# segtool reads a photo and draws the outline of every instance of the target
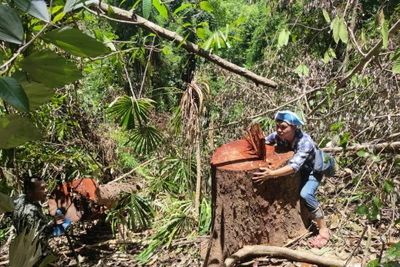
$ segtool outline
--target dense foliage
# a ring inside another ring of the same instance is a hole
[[[43,177],[51,190],[58,183],[84,176],[94,177],[99,183],[107,183],[129,173],[124,180],[141,185],[139,195],[122,196],[119,206],[109,212],[108,219],[112,224],[125,223],[131,230],[140,231],[150,226],[156,230],[145,250],[138,256],[138,261],[145,262],[163,245],[168,247],[175,238],[207,233],[211,224],[209,159],[215,148],[227,142],[240,139],[245,126],[259,121],[266,133],[273,131],[273,116],[278,109],[294,109],[306,122],[305,131],[311,134],[321,147],[336,147],[335,154],[345,186],[337,189],[334,212],[342,211],[341,227],[346,226],[346,220],[363,221],[373,227],[388,226],[379,231],[388,241],[399,228],[399,186],[400,160],[399,155],[400,117],[398,105],[400,101],[400,5],[394,1],[355,0],[351,1],[296,1],[274,0],[270,1],[220,0],[198,1],[109,1],[110,5],[129,10],[181,36],[205,50],[278,83],[277,89],[259,86],[210,63],[203,57],[187,51],[181,46],[110,12],[99,11],[90,6],[97,1],[86,1],[87,7],[76,0],[58,1],[0,0],[0,118],[1,192],[8,195],[21,193],[21,175],[29,173]],[[132,210],[133,205],[138,209],[130,215],[140,214],[140,209],[156,214],[153,221],[121,218],[121,210]],[[389,253],[389,261],[398,256],[397,244]],[[3,219],[0,223],[6,230],[10,225]],[[1,231],[1,240],[7,240],[6,231]],[[319,197],[329,204],[326,193]]]

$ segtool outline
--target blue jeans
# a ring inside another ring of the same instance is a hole
[[[315,193],[322,179],[322,175],[315,174],[310,170],[301,170],[302,187],[300,192],[300,196],[305,202],[307,208],[310,212],[313,219],[316,218],[320,218],[324,217],[324,213],[320,207],[319,203],[315,196]]]

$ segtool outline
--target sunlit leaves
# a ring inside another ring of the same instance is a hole
[[[28,73],[31,79],[38,82],[42,83],[52,88],[60,88],[68,84],[76,81],[82,78],[81,72],[74,64],[69,62],[64,58],[56,54],[55,52],[47,50],[42,50],[44,51],[37,52],[23,59],[20,63],[21,68]]]
[[[108,113],[111,117],[119,122],[121,126],[127,129],[131,129],[134,128],[135,124],[142,124],[147,118],[150,111],[154,106],[153,105],[154,101],[150,99],[139,99],[135,100],[127,95],[119,97],[109,106]]]
[[[336,43],[340,42],[339,41],[340,39],[343,43],[347,43],[348,41],[348,32],[346,24],[343,18],[339,16],[336,16],[333,21],[332,21],[330,26],[333,32],[333,37]]]
[[[24,229],[11,243],[9,249],[9,262],[10,266],[17,266],[32,267],[39,259],[42,254],[40,242],[38,245],[38,234],[37,230],[38,226],[31,225],[32,229],[27,234],[27,229]]]
[[[23,144],[29,141],[41,139],[41,135],[38,131],[35,126],[28,118],[22,117],[16,114],[10,114],[0,119],[0,148],[3,149],[13,148]]]
[[[200,9],[210,12],[213,12],[213,9],[211,5],[208,1],[202,1],[199,3]]]
[[[22,110],[26,112],[29,112],[29,101],[27,96],[25,92],[19,83],[13,78],[4,77],[0,77],[0,97],[16,108]]]
[[[14,2],[18,8],[28,13],[33,16],[46,22],[50,22],[50,18],[46,4],[47,3],[43,0],[14,0]]]
[[[100,1],[98,0],[90,0],[86,1],[80,0],[67,0],[65,5],[64,8],[64,12],[67,13],[71,11],[94,3],[98,3]]]
[[[329,62],[331,58],[336,58],[336,54],[333,48],[329,47],[327,51],[324,54],[324,62],[327,63]]]
[[[306,78],[309,74],[309,70],[307,66],[302,63],[300,63],[298,67],[295,69],[295,73],[296,73],[301,77],[306,76]]]
[[[152,0],[142,0],[142,7],[143,17],[146,19],[148,19],[150,15],[152,6]]]
[[[328,13],[325,9],[322,9],[323,15],[327,23],[330,23],[331,21],[330,17]]]
[[[187,8],[192,6],[192,4],[188,4],[182,3],[181,6],[176,9],[173,13],[173,15],[175,15],[184,10],[187,9]]]
[[[0,40],[2,40],[13,43],[20,44],[23,42],[24,32],[22,24],[18,14],[15,10],[6,5],[0,4]]]
[[[278,42],[278,47],[280,48],[287,45],[288,43],[289,38],[290,34],[290,33],[286,28],[284,29],[279,33]]]
[[[167,21],[168,19],[168,11],[164,4],[161,3],[160,0],[153,0],[153,4],[156,9],[162,17],[164,17]]]
[[[103,55],[108,53],[109,49],[105,45],[93,38],[83,33],[80,30],[67,26],[62,28],[54,30],[46,34],[41,37],[45,42],[51,43],[60,48],[76,56],[81,57],[95,57]]]

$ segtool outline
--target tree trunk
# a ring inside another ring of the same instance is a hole
[[[283,246],[288,239],[294,238],[307,232],[306,223],[307,211],[301,207],[299,198],[300,186],[300,175],[293,175],[266,180],[263,184],[256,184],[252,182],[252,175],[261,166],[267,166],[272,169],[280,168],[285,165],[294,153],[281,147],[266,146],[264,140],[260,138],[263,142],[250,142],[246,140],[235,141],[224,145],[216,150],[211,160],[212,168],[212,192],[213,224],[210,242],[205,260],[205,266],[223,266],[224,260],[241,248],[247,245],[263,245]],[[265,154],[266,160],[261,159],[261,156],[253,146],[261,148],[257,150]]]

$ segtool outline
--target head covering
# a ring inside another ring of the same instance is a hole
[[[276,115],[275,116],[275,120],[281,120],[286,122],[291,125],[301,126],[304,125],[304,124],[297,115],[293,112],[286,110],[282,111],[278,111]]]

